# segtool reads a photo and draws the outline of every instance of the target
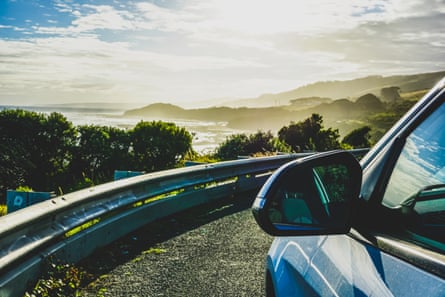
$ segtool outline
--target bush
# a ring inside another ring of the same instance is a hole
[[[217,149],[215,155],[217,159],[224,160],[232,160],[238,158],[238,156],[247,156],[270,155],[279,152],[290,152],[289,147],[284,144],[278,139],[272,135],[270,131],[267,132],[259,131],[257,133],[249,135],[243,134],[230,135]]]
[[[16,188],[22,185],[28,185],[38,191],[55,192],[64,189],[70,191],[109,181],[113,179],[114,170],[154,171],[172,168],[181,163],[187,154],[193,155],[191,134],[183,128],[178,127],[174,124],[161,122],[139,122],[135,128],[129,131],[113,127],[89,125],[75,127],[62,115],[58,113],[53,113],[49,115],[17,109],[0,111],[0,179],[0,203],[6,201],[6,190]]]
[[[192,150],[192,137],[190,133],[183,128],[178,127],[173,123],[169,123],[158,121],[148,122],[140,121],[130,132],[130,137],[132,145],[133,161],[133,166],[136,171],[144,171],[148,172],[172,168],[180,162],[184,160],[185,156]]]
[[[92,275],[88,273],[82,268],[77,267],[71,264],[67,264],[49,259],[45,265],[46,267],[46,273],[42,278],[38,280],[34,287],[30,288],[24,295],[26,297],[33,297],[66,296],[78,296],[79,290],[93,279]]]
[[[371,127],[367,126],[365,126],[354,130],[344,137],[342,143],[350,145],[353,148],[369,148],[371,145],[370,139],[370,135]]]
[[[285,126],[279,130],[278,135],[279,139],[291,147],[294,152],[313,151],[325,151],[339,148],[340,144],[338,140],[339,136],[338,130],[330,128],[328,129],[324,129],[322,116],[313,113],[311,117],[297,123],[292,122],[289,126]]]

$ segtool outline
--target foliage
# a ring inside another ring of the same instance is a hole
[[[186,154],[185,159],[186,161],[190,161],[198,163],[213,163],[218,162],[218,159],[212,154],[200,154],[194,151],[193,151]]]
[[[33,165],[31,161],[31,150],[34,151],[31,141],[28,137],[28,132],[31,135],[36,135],[40,122],[39,116],[35,113],[29,113],[22,110],[4,110],[0,112],[0,149],[2,153],[0,155],[0,185],[2,194],[9,188],[16,188],[25,182],[29,174],[26,170],[22,170],[23,167],[32,169]]]
[[[41,142],[37,142],[38,149],[41,150],[41,158],[36,164],[38,173],[42,178],[40,186],[42,185],[46,188],[54,189],[66,181],[66,177],[71,174],[68,172],[69,166],[72,160],[72,149],[76,142],[77,134],[77,130],[70,121],[67,120],[66,117],[59,113],[50,113],[42,123]]]
[[[369,113],[370,112],[376,112],[384,110],[384,106],[383,104],[378,97],[373,94],[367,93],[369,94],[364,95],[360,97],[356,100],[355,105],[361,109]]]
[[[246,155],[246,151],[245,148],[248,141],[248,136],[245,133],[239,134],[230,135],[217,149],[216,153],[216,157],[222,160],[227,160],[236,159],[240,155]]]
[[[390,86],[392,87],[388,87],[382,88],[380,93],[383,100],[389,102],[394,102],[400,99],[401,98],[400,93],[400,88],[395,86]]]
[[[75,148],[74,161],[71,165],[71,170],[76,176],[80,177],[80,182],[85,182],[89,183],[88,179],[99,182],[105,180],[113,175],[114,170],[125,168],[131,163],[129,154],[130,140],[128,133],[125,131],[114,127],[110,127],[89,125],[78,126],[79,135],[78,144]]]
[[[6,190],[26,185],[39,191],[58,192],[75,190],[112,180],[114,170],[152,171],[172,168],[178,165],[187,154],[194,155],[191,145],[192,137],[186,130],[171,123],[157,122],[140,122],[134,129],[127,131],[119,128],[90,125],[75,127],[62,115],[58,113],[53,113],[49,115],[17,109],[0,111],[0,184],[0,202],[5,200]]]
[[[25,297],[36,297],[43,296],[41,297],[58,296],[78,296],[80,289],[92,280],[92,276],[85,271],[83,269],[70,264],[61,263],[50,260],[46,264],[46,273],[42,278],[38,280],[34,287],[24,294]]]
[[[424,89],[426,90],[419,90],[411,92],[405,92],[401,94],[401,99],[405,100],[410,101],[416,102],[426,95],[429,91],[429,89]]]
[[[72,124],[61,114],[53,113],[49,115],[39,114],[34,112],[17,109],[18,110],[2,110],[0,113],[0,149],[2,153],[0,157],[0,190],[2,194],[9,188],[17,188],[18,186],[26,184],[33,188],[46,189],[52,189],[64,181],[64,174],[66,174],[71,158],[71,148],[75,141],[76,131]]]
[[[249,135],[243,133],[229,136],[217,149],[215,156],[221,160],[230,160],[235,159],[239,156],[268,155],[272,154],[278,151],[283,152],[289,151],[289,148],[278,139],[269,131],[268,132],[258,131],[257,133]]]
[[[187,159],[199,162],[211,162],[234,159],[241,155],[252,156],[261,156],[284,152],[321,151],[339,148],[367,147],[374,143],[417,101],[422,92],[411,92],[408,98],[404,95],[399,99],[389,103],[382,103],[375,95],[368,94],[361,97],[354,103],[347,100],[337,100],[330,104],[317,107],[327,115],[327,122],[333,125],[337,121],[328,113],[338,109],[353,116],[361,115],[357,121],[366,126],[352,131],[339,144],[339,133],[337,129],[323,128],[323,116],[314,112],[310,117],[281,128],[276,138],[270,131],[251,134],[237,134],[229,136],[216,150],[214,155],[201,156],[192,150],[192,137],[190,133],[172,123],[158,122],[139,122],[131,131],[117,128],[91,125],[75,127],[60,113],[44,114],[19,109],[0,111],[0,191],[0,202],[5,202],[6,189],[13,189],[25,185],[38,191],[68,192],[112,180],[114,170],[153,171],[174,168]],[[234,109],[218,108],[212,116],[223,116],[228,112],[236,117]],[[271,109],[264,110],[269,118],[274,118],[277,107],[273,113]],[[253,109],[249,112],[257,118],[259,109]],[[236,109],[236,113],[245,113],[247,109]],[[363,116],[362,110],[371,111],[367,116]],[[395,87],[387,91],[398,91]]]
[[[86,174],[82,173],[82,178],[79,179],[75,178],[73,182],[67,185],[64,186],[66,186],[68,190],[65,192],[71,192],[94,186],[95,184],[93,180],[85,175]],[[63,194],[62,190],[60,190],[60,193]]]
[[[343,144],[348,144],[353,148],[368,148],[371,146],[370,137],[371,126],[365,126],[354,130],[344,137],[342,141]]]
[[[338,130],[330,128],[328,129],[324,129],[322,116],[313,113],[311,117],[297,123],[292,122],[289,126],[285,126],[279,130],[278,135],[279,139],[290,146],[294,152],[311,151],[324,151],[339,148],[340,144],[338,140],[339,136]]]
[[[192,150],[192,135],[186,130],[177,126],[173,123],[169,123],[158,121],[148,122],[140,121],[130,132],[130,137],[132,144],[135,170],[150,172],[174,167],[178,162],[182,161],[188,152]]]
[[[1,204],[0,205],[0,216],[3,216],[7,214],[7,205]]]
[[[395,102],[394,102],[388,106],[387,110],[389,110],[395,113],[395,115],[399,118],[403,116],[417,101],[417,100],[413,99],[415,100],[402,100]]]
[[[16,188],[16,191],[23,192],[33,192],[33,189],[27,186],[20,186]]]

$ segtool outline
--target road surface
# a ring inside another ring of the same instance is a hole
[[[236,197],[228,198],[223,201],[188,211],[148,225],[99,251],[80,264],[93,274],[97,278],[81,291],[81,296],[264,296],[264,264],[265,256],[273,238],[258,228],[249,209],[255,192]]]

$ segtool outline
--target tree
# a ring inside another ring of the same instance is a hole
[[[339,137],[339,133],[337,129],[324,129],[322,116],[318,114],[312,114],[311,117],[303,121],[297,123],[293,122],[288,126],[284,126],[279,130],[278,135],[279,139],[289,145],[294,152],[311,151],[324,151],[339,148],[340,146],[338,139]]]
[[[147,122],[141,121],[130,132],[130,137],[132,145],[132,150],[135,169],[148,172],[172,168],[180,161],[184,159],[185,155],[192,149],[192,135],[186,130],[177,126],[173,123],[168,123],[160,121]]]
[[[223,160],[232,160],[236,158],[241,155],[247,155],[246,147],[249,139],[247,135],[243,133],[239,134],[234,134],[227,137],[225,141],[218,147],[215,154],[218,159]]]
[[[283,152],[288,152],[290,149],[277,138],[273,136],[272,131],[265,132],[259,131],[254,134],[247,135],[245,134],[237,134],[229,136],[218,148],[215,155],[218,159],[225,160],[231,160],[235,159],[239,156],[270,155],[278,151]]]
[[[245,150],[248,155],[259,154],[269,154],[277,151],[276,144],[274,137],[271,131],[263,132],[264,131],[259,131],[254,134],[249,135]]]
[[[348,144],[352,146],[354,148],[368,148],[371,146],[370,137],[371,126],[365,126],[360,128],[359,128],[352,131],[344,137],[342,143]]]
[[[394,102],[400,99],[401,98],[400,93],[400,88],[395,86],[390,86],[392,87],[386,87],[381,89],[381,97],[382,97],[384,101],[390,102]]]
[[[66,117],[59,113],[51,113],[50,115],[46,116],[42,123],[42,129],[36,142],[37,148],[40,152],[40,158],[36,158],[35,161],[38,170],[37,174],[42,176],[41,185],[45,185],[44,188],[53,190],[67,182],[68,171],[72,158],[73,149],[75,145],[77,136],[77,129],[73,126],[72,122],[68,121]],[[33,181],[37,181],[37,177],[33,177]]]
[[[75,152],[75,160],[71,167],[74,174],[77,178],[83,180],[85,175],[96,183],[101,183],[109,180],[112,178],[114,170],[121,169],[131,169],[131,159],[129,154],[130,142],[129,134],[124,130],[118,128],[112,127],[89,125],[78,126],[79,136]]]
[[[369,93],[360,97],[356,100],[355,105],[368,112],[379,112],[385,109],[384,105],[380,100],[380,99],[373,94]]]
[[[0,111],[0,201],[4,201],[6,189],[14,189],[20,186],[28,186],[38,191],[56,191],[62,187],[68,191],[78,189],[87,185],[102,183],[111,179],[115,170],[134,170],[155,171],[174,167],[188,153],[192,152],[192,136],[186,130],[171,123],[155,122],[139,122],[133,130],[127,131],[118,128],[90,125],[75,127],[60,113],[45,114],[17,109]]]
[[[0,167],[0,185],[3,194],[6,189],[16,188],[19,186],[29,186],[34,189],[44,191],[51,191],[56,190],[58,184],[64,181],[62,177],[69,165],[71,156],[70,152],[75,139],[76,131],[72,124],[62,115],[58,113],[53,113],[49,115],[17,109],[15,110],[4,110],[0,112],[0,144],[2,153]]]

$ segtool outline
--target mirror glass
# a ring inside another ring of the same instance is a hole
[[[291,226],[305,226],[314,228],[328,226],[332,228],[344,226],[350,215],[352,196],[351,174],[346,166],[342,164],[331,164],[304,168],[298,167],[292,168],[285,174],[282,175],[277,183],[275,190],[270,193],[274,197],[268,197],[269,201],[269,205],[267,209],[270,222],[278,229],[285,229]]]

